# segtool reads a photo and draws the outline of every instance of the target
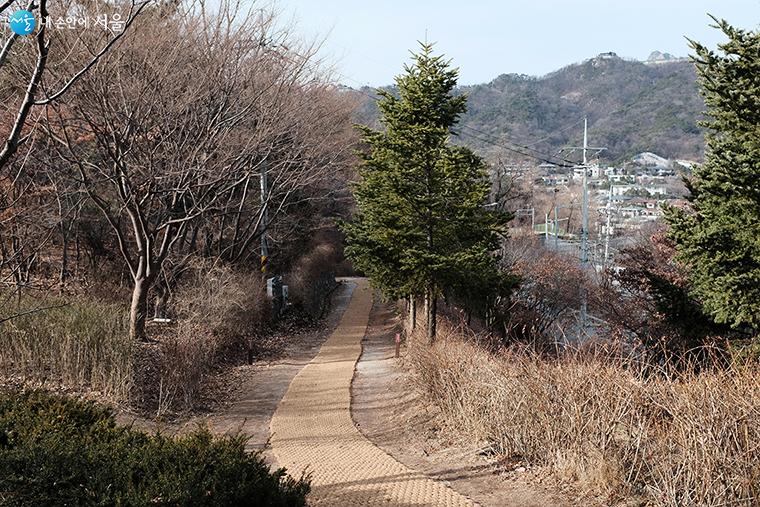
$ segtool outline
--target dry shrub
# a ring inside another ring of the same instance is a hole
[[[113,401],[127,400],[133,381],[134,343],[128,337],[127,309],[119,305],[107,304],[83,298],[28,297],[24,295],[15,311],[22,315],[0,324],[0,370],[7,381],[28,385],[41,383],[48,387],[71,389],[79,391],[96,391],[101,396]]]
[[[206,376],[231,356],[242,357],[241,351],[251,346],[260,335],[269,318],[269,305],[259,273],[244,274],[225,266],[204,264],[195,269],[193,278],[184,284],[175,296],[175,305],[177,325],[170,334],[162,339],[160,347],[158,413],[174,408],[192,408],[197,401]]]
[[[321,317],[325,309],[328,294],[335,286],[335,268],[339,255],[335,246],[329,243],[324,243],[317,246],[308,253],[302,256],[294,266],[287,278],[289,286],[290,298],[293,304],[301,307],[313,318]]]
[[[614,496],[639,496],[651,505],[680,506],[758,505],[760,499],[760,378],[756,367],[745,365],[727,369],[682,374],[675,379],[662,374],[641,378],[625,367],[623,362],[592,355],[576,354],[556,359],[545,359],[526,350],[510,349],[491,355],[472,338],[443,325],[439,341],[432,347],[425,347],[421,336],[409,354],[417,383],[439,407],[448,426],[472,439],[487,441],[502,455],[549,467],[560,477],[580,482],[591,489]]]
[[[623,248],[616,254],[615,263],[617,267],[601,273],[598,285],[589,292],[589,305],[596,316],[605,320],[609,336],[616,341],[623,341],[640,346],[653,361],[661,361],[698,360],[708,345],[714,347],[714,352],[727,352],[729,344],[739,344],[746,336],[726,325],[715,323],[702,306],[692,295],[693,289],[688,268],[676,261],[677,251],[675,244],[668,238],[667,229],[663,224],[651,224],[646,232],[642,231],[634,243]]]
[[[576,257],[563,253],[554,252],[546,249],[535,236],[514,236],[505,245],[502,251],[501,266],[503,270],[519,277],[521,283],[513,292],[511,298],[505,300],[500,311],[504,316],[498,330],[509,341],[530,342],[536,346],[548,349],[553,348],[556,343],[564,341],[564,330],[569,328],[576,320],[574,313],[578,306],[584,290],[588,291],[592,284],[588,274],[581,269]]]
[[[247,339],[259,332],[269,319],[269,306],[261,276],[258,272],[244,273],[224,265],[204,263],[194,270],[194,277],[185,283],[176,294],[174,310],[180,327],[207,329],[224,346],[236,346],[245,344]]]
[[[158,386],[157,415],[160,416],[169,411],[176,408],[190,409],[195,405],[203,385],[204,376],[212,370],[214,362],[217,344],[215,338],[209,334],[205,328],[193,328],[184,324],[177,327],[177,332],[165,338],[162,342],[160,348],[158,369],[159,373]]]

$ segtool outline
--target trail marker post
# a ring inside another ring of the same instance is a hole
[[[399,358],[400,356],[400,344],[401,342],[400,333],[396,333],[395,336],[395,358]]]

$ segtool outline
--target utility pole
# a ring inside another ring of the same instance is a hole
[[[263,279],[266,280],[268,260],[269,254],[267,240],[268,218],[268,211],[267,207],[268,199],[267,162],[265,161],[261,164],[260,185],[261,218],[260,225],[260,242],[261,248],[260,267]]]
[[[565,148],[565,150],[571,150],[582,149],[582,164],[580,167],[582,170],[582,220],[580,254],[581,267],[585,270],[588,266],[589,256],[589,247],[588,243],[589,229],[589,208],[588,185],[588,171],[589,167],[588,158],[588,152],[594,150],[597,154],[605,149],[598,147],[588,147],[588,138],[587,117],[584,117],[584,123],[583,146]],[[585,332],[587,320],[587,294],[583,289],[581,294],[580,317],[580,321],[581,333]]]
[[[606,207],[607,216],[606,219],[606,234],[605,241],[604,258],[603,262],[605,267],[609,259],[609,250],[611,233],[611,212],[612,186],[610,185]]]
[[[588,190],[588,163],[587,156],[588,146],[587,123],[587,118],[584,116],[584,133],[583,137],[582,166],[583,170],[582,181],[582,218],[581,241],[581,266],[583,270],[587,267],[588,259],[588,217],[589,213]],[[582,289],[581,299],[580,316],[581,333],[585,333],[587,318],[587,307],[588,297],[586,291]]]
[[[581,262],[584,266],[588,261],[588,183],[587,179],[588,168],[587,153],[588,147],[587,124],[587,118],[584,117],[584,124],[583,147],[582,155],[583,159],[582,164],[583,171],[582,180],[582,218],[581,241]]]
[[[592,147],[588,146],[588,137],[587,118],[584,116],[584,123],[583,146],[579,147],[564,147],[561,151],[568,151],[582,150],[582,164],[576,168],[582,168],[582,215],[580,259],[584,268],[588,263],[589,251],[588,253],[589,219],[588,177],[588,170],[590,166],[588,160],[588,152],[593,150],[597,154],[606,149],[602,147]]]

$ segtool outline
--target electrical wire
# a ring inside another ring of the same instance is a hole
[[[548,163],[564,167],[574,167],[578,165],[576,162],[554,155],[550,155],[525,145],[514,142],[507,139],[506,142],[514,147],[504,146],[504,140],[490,134],[486,133],[472,127],[465,125],[460,126],[469,131],[464,133],[468,136],[493,145],[504,148],[505,150],[513,152]]]
[[[487,133],[468,125],[464,125],[462,127],[479,135],[488,137],[497,142],[505,142],[518,148],[523,149],[541,156],[557,159],[567,163],[574,163],[574,162],[555,155],[548,156],[545,152],[530,147],[530,145],[522,144],[511,140],[503,135],[498,136],[494,134]]]
[[[538,154],[527,153],[518,149],[507,146],[500,142],[495,141],[469,133],[464,133],[469,137],[480,141],[489,144],[496,146],[510,152],[560,167],[572,168],[578,165],[570,161],[562,160],[563,161],[552,160],[550,157]],[[454,133],[458,133],[455,130]]]
[[[583,119],[581,119],[565,127],[558,130],[553,131],[551,135],[545,137],[537,140],[531,143],[523,144],[527,147],[534,146],[540,143],[551,139],[554,135],[565,132],[573,128],[574,128],[583,123]]]

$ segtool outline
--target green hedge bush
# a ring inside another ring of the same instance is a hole
[[[207,429],[200,429],[187,436],[172,438],[161,435],[149,435],[133,429],[117,426],[111,412],[92,403],[37,392],[28,394],[0,394],[0,505],[25,506],[55,505],[60,506],[109,505],[150,506],[267,506],[278,507],[305,506],[309,485],[307,477],[296,480],[287,476],[283,468],[272,472],[259,455],[244,452],[244,437],[214,438]]]

